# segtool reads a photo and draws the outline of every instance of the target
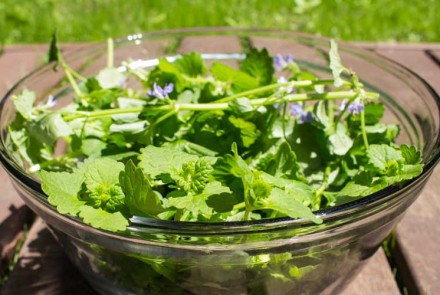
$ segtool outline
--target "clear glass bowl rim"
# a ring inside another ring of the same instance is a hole
[[[255,227],[274,228],[284,226],[303,228],[317,226],[313,222],[303,219],[295,219],[287,217],[248,221],[226,222],[188,222],[152,219],[134,216],[131,220],[135,226],[150,227],[174,230],[184,229],[189,231],[193,230],[202,233],[215,232],[219,229],[227,227],[229,229],[235,228],[239,230],[251,230]],[[245,36],[249,34],[253,36],[269,36],[278,38],[282,35],[293,39],[302,39],[323,42],[329,42],[329,38],[302,33],[283,30],[256,28],[210,27],[176,29],[138,33],[115,39],[114,44],[135,40],[146,41],[153,38],[159,38],[182,36],[189,37],[193,36],[218,35]],[[397,198],[402,191],[427,178],[440,159],[440,135],[435,142],[434,152],[429,161],[424,163],[424,170],[419,176],[399,185],[390,186],[368,196],[337,206],[313,212],[325,221],[342,219],[355,212],[366,210],[379,205],[390,199]],[[33,197],[38,195],[47,197],[41,189],[41,184],[29,176],[9,156],[1,135],[0,146],[0,161],[7,172],[13,177],[22,183],[33,192]],[[423,85],[429,93],[440,111],[440,96],[429,84],[429,83],[412,70],[392,60],[356,46],[339,41],[337,46],[341,49],[350,49],[350,52],[354,52],[380,60],[397,68],[407,73]],[[66,221],[87,230],[91,233],[109,235],[115,238],[126,238],[127,233],[116,233],[94,228],[74,217],[58,213],[54,207],[48,203],[46,199],[39,198],[46,209],[51,211]],[[6,93],[0,102],[0,119],[5,104],[17,88],[23,84],[32,76],[53,66],[53,62],[38,67],[22,78]],[[86,53],[106,46],[106,41],[88,44],[65,55],[66,61],[82,53]]]

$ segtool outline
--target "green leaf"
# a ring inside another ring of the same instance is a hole
[[[85,182],[88,189],[92,190],[104,184],[114,185],[118,183],[119,179],[119,174],[124,168],[123,164],[114,160],[106,158],[100,158],[96,159],[89,165],[85,174]]]
[[[12,100],[16,109],[26,120],[30,120],[32,115],[32,112],[36,98],[35,92],[25,89],[18,95],[13,95]]]
[[[186,211],[191,212],[194,217],[197,217],[199,214],[210,215],[212,214],[212,209],[207,205],[205,195],[201,194],[194,195],[189,193],[188,195],[181,197],[171,197],[167,198],[167,207],[172,207]]]
[[[234,204],[235,206],[238,202],[234,195],[229,193],[223,193],[219,194],[216,194],[210,195],[206,201],[207,205],[212,208],[213,208],[214,211],[221,213],[227,213],[233,210]]]
[[[170,62],[164,58],[160,58],[158,66],[148,75],[147,87],[151,88],[155,82],[156,83],[162,86],[169,83],[173,83],[177,92],[182,91],[186,85],[182,75],[176,65]],[[175,92],[173,91],[172,95]]]
[[[275,152],[270,152],[261,157],[256,165],[257,169],[258,169],[276,177],[282,177],[290,179],[296,179],[299,172],[300,172],[300,168],[298,164],[297,159],[295,154],[291,148],[289,142],[283,142],[277,147]]]
[[[240,70],[248,74],[253,77],[258,81],[261,86],[270,84],[272,82],[274,73],[273,59],[268,53],[267,49],[264,48],[259,51],[257,48],[252,48],[247,52],[246,57],[243,61],[240,66]]]
[[[129,224],[128,220],[123,215],[121,212],[117,212],[111,213],[104,210],[100,208],[94,208],[90,206],[85,205],[80,208],[79,216],[82,218],[85,223],[97,228],[115,232],[120,231],[124,231]]]
[[[149,126],[149,122],[145,120],[141,120],[143,121],[139,121],[121,124],[112,124],[110,127],[110,133],[118,133],[133,134],[137,134],[143,132]]]
[[[383,145],[370,145],[367,151],[367,155],[371,164],[372,164],[381,171],[385,171],[390,165],[394,165],[403,160],[402,153],[398,150],[394,149],[394,148],[387,145],[381,144]]]
[[[86,138],[82,140],[81,141],[81,150],[86,156],[93,157],[98,157],[102,155],[102,151],[107,147],[107,143],[106,142],[96,138]]]
[[[252,89],[258,87],[259,85],[258,81],[254,78],[246,73],[240,71],[223,64],[219,63],[214,63],[211,67],[211,72],[214,77],[219,80],[231,84],[234,91],[238,92]]]
[[[404,144],[402,144],[400,148],[401,152],[406,164],[418,164],[422,163],[422,159],[420,151],[419,151],[413,146],[408,146]]]
[[[63,172],[55,172],[41,171],[39,175],[42,182],[42,189],[48,196],[49,203],[56,207],[58,212],[62,214],[68,214],[76,216],[80,209],[86,202],[81,200],[78,196],[83,182],[84,182],[84,171],[76,169],[73,173]]]
[[[283,177],[291,179],[297,178],[297,174],[300,168],[299,167],[296,156],[290,146],[287,142],[283,142],[279,147],[275,155],[275,172],[273,175],[277,177]]]
[[[37,119],[39,120],[29,122],[29,133],[39,141],[48,145],[53,145],[58,138],[71,135],[73,133],[72,129],[69,124],[67,124],[59,113],[48,113]]]
[[[114,88],[121,87],[121,84],[124,83],[125,77],[125,75],[115,68],[106,68],[102,70],[101,70],[96,77],[96,79],[99,83],[100,86],[104,89],[110,89]]]
[[[233,116],[229,116],[228,120],[235,128],[239,129],[240,133],[240,137],[242,142],[243,147],[250,147],[258,138],[260,134],[255,124],[238,117]]]
[[[221,182],[215,181],[213,182],[211,182],[206,185],[203,191],[203,194],[207,196],[218,195],[225,193],[231,193],[231,192],[230,188],[221,184]]]
[[[384,111],[384,107],[383,103],[374,103],[370,102],[370,103],[364,105],[365,120],[366,125],[373,125],[379,123],[380,119],[383,117]]]
[[[88,93],[92,93],[92,92],[101,90],[102,88],[98,80],[94,77],[90,77],[89,79],[88,77],[85,83],[85,86]]]
[[[284,191],[277,188],[273,188],[269,197],[264,200],[265,208],[274,210],[293,218],[300,218],[309,219],[314,222],[318,224],[322,223],[322,220],[313,214],[310,208],[306,206]]]
[[[58,62],[59,60],[59,50],[57,42],[57,30],[55,29],[52,35],[48,53],[48,62]]]
[[[346,155],[353,145],[353,141],[349,136],[345,126],[342,124],[338,124],[335,133],[329,136],[330,150],[333,154],[341,156]]]
[[[402,180],[408,180],[418,176],[422,173],[423,169],[423,164],[414,164],[412,165],[403,165],[400,171],[399,176],[401,179]]]
[[[181,58],[177,59],[175,62],[176,67],[180,70],[180,72],[185,74],[191,77],[195,77],[203,75],[206,73],[206,67],[200,54],[198,53],[193,52],[191,53],[183,54]]]
[[[236,143],[233,143],[232,148],[233,155],[227,154],[223,157],[223,165],[219,165],[222,167],[217,167],[223,169],[226,174],[231,174],[239,178],[243,179],[244,183],[246,183],[250,186],[252,183],[254,177],[252,171],[246,162],[242,159],[238,153],[238,151]]]
[[[328,114],[328,102],[326,101],[318,101],[314,106],[313,111],[314,119],[315,117],[314,123],[318,125],[321,129],[326,131],[330,129],[331,125],[331,120]]]
[[[344,71],[345,69],[341,62],[341,59],[338,52],[338,47],[336,41],[332,39],[330,42],[330,49],[329,54],[330,64],[330,68],[332,71],[334,82],[334,86],[337,87],[341,87],[343,84],[343,79],[342,81],[341,75]]]
[[[168,148],[164,147],[156,147],[151,145],[142,149],[138,159],[140,160],[139,167],[148,175],[153,178],[157,178],[160,174],[171,174],[175,170],[181,169],[182,165],[187,162],[191,161],[195,161],[199,158],[198,156],[189,154],[181,151]]]
[[[89,192],[88,198],[88,203],[95,207],[100,207],[108,211],[115,211],[120,210],[124,205],[124,195],[120,186],[119,185],[119,174],[124,169],[124,165],[121,163],[109,158],[97,158],[89,164],[85,173],[85,181],[84,181]]]
[[[259,175],[264,181],[275,187],[282,189],[287,193],[292,196],[297,200],[308,206],[311,204],[315,194],[313,188],[309,185],[300,181],[273,176],[264,172]]]
[[[159,194],[153,191],[149,183],[141,169],[135,166],[133,162],[130,159],[125,166],[125,170],[120,173],[119,180],[120,184],[125,195],[125,203],[132,215],[149,216],[155,216],[165,210],[162,205],[162,201]]]
[[[337,193],[337,197],[345,196],[353,198],[357,198],[366,196],[380,190],[386,186],[386,183],[379,181],[376,182],[369,185],[365,184],[361,184],[351,181],[346,184],[342,190]]]

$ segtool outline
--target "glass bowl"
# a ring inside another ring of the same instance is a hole
[[[270,219],[247,222],[213,223],[195,223],[157,220],[133,217],[127,232],[115,233],[92,228],[74,217],[59,214],[48,202],[36,177],[25,173],[26,167],[12,155],[8,141],[8,124],[14,119],[16,112],[10,97],[26,88],[37,91],[38,103],[44,103],[50,93],[61,103],[71,100],[72,92],[64,79],[62,71],[54,72],[53,65],[46,65],[34,71],[15,85],[1,101],[0,127],[1,131],[0,159],[23,200],[48,224],[53,234],[77,268],[97,291],[102,294],[338,294],[357,273],[390,232],[422,190],[439,158],[439,97],[422,79],[407,69],[374,53],[343,43],[339,48],[344,65],[355,70],[368,90],[379,92],[386,107],[385,122],[401,124],[398,142],[412,144],[423,150],[424,169],[421,175],[401,185],[389,187],[371,195],[336,207],[315,212],[325,221],[318,225],[306,220],[286,218]],[[157,65],[157,58],[195,51],[203,53],[203,57],[208,63],[217,60],[233,64],[242,57],[242,49],[250,44],[258,48],[266,47],[272,55],[291,53],[303,68],[322,77],[331,77],[327,61],[328,40],[298,33],[252,29],[210,28],[167,31],[132,35],[115,41],[115,65],[130,58],[132,66],[149,67]],[[81,46],[64,55],[71,67],[84,76],[96,74],[106,63],[106,43]]]

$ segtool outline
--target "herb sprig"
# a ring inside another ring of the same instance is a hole
[[[331,41],[329,56],[332,79],[323,79],[301,69],[291,55],[271,57],[266,49],[251,48],[237,68],[216,62],[208,67],[198,53],[183,54],[173,62],[161,57],[153,70],[133,68],[126,62],[123,72],[113,66],[113,43],[109,40],[107,66],[94,77],[84,78],[67,65],[54,42],[51,46],[51,60],[56,60],[64,71],[74,93],[74,100],[70,105],[55,109],[57,99],[50,98],[45,105],[35,105],[36,93],[26,90],[12,98],[18,114],[9,128],[9,137],[14,158],[29,164],[29,173],[38,173],[49,202],[61,213],[76,216],[94,227],[112,231],[124,231],[133,215],[167,220],[215,222],[283,217],[303,218],[319,224],[323,221],[312,212],[368,195],[385,187],[416,177],[423,169],[421,154],[415,147],[394,144],[400,128],[396,125],[380,123],[384,108],[377,93],[366,91],[356,74],[342,65],[336,43]],[[61,141],[67,145],[65,153],[56,157],[55,148]],[[130,79],[138,80],[144,88],[132,89],[127,86]]]

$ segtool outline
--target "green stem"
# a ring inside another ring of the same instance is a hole
[[[250,220],[249,219],[251,211],[246,208],[243,218],[244,221]]]
[[[244,97],[276,89],[281,87],[285,87],[289,86],[298,88],[310,86],[315,85],[329,85],[333,84],[333,80],[314,80],[316,81],[308,80],[302,81],[291,81],[284,83],[277,83],[264,86],[250,90],[241,92],[227,97],[222,98],[211,103],[228,102],[241,97]]]
[[[114,66],[114,47],[113,40],[112,38],[108,38],[107,41],[107,67],[109,68],[113,68]]]
[[[314,207],[315,210],[319,210],[321,207],[321,202],[322,194],[324,193],[328,186],[328,179],[331,172],[331,170],[330,166],[327,166],[324,173],[324,177],[322,185],[317,189],[316,194],[316,198],[315,196],[316,203]]]
[[[64,117],[65,121],[70,121],[81,118],[96,118],[105,117],[117,114],[136,113],[146,110],[164,111],[175,110],[175,109],[185,111],[202,111],[225,110],[230,106],[225,102],[223,103],[196,103],[198,104],[187,103],[167,105],[147,107],[140,107],[121,109],[118,108],[91,112],[79,112],[75,113],[69,112],[70,115],[65,115]],[[319,93],[311,93],[291,94],[281,98],[260,98],[251,100],[250,103],[255,106],[271,105],[277,102],[295,102],[319,100],[333,100],[345,98],[351,98],[359,94],[353,91],[335,91],[337,92]],[[379,97],[377,93],[372,93],[368,92],[364,94],[366,99],[375,99]]]
[[[158,118],[154,123],[156,125],[170,117],[178,113],[178,109],[175,109]]]
[[[65,74],[74,91],[76,95],[80,97],[84,95],[83,94],[75,80],[71,72],[68,68],[63,65],[64,71],[65,69]]]
[[[362,133],[363,140],[365,148],[368,150],[369,146],[366,130],[365,123],[365,111],[361,111],[363,112],[360,112],[361,125]]]
[[[61,65],[68,80],[72,87],[72,88],[77,96],[83,96],[83,94],[79,87],[74,78],[75,77],[80,80],[85,81],[87,80],[79,74],[74,71],[64,60],[60,52],[58,52],[58,56],[59,62]]]
[[[233,210],[238,210],[242,209],[246,207],[246,203],[244,202],[240,202],[242,203],[239,203],[233,206]]]

